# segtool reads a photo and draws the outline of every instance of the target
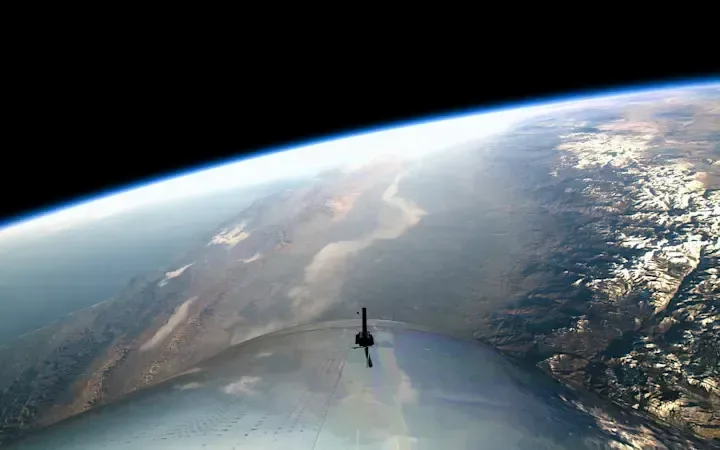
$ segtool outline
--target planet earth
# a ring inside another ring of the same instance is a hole
[[[355,317],[363,306],[376,318],[411,323],[486,342],[512,358],[532,363],[574,389],[591,391],[624,407],[715,442],[720,442],[720,83],[703,83],[587,96],[416,123],[316,143],[182,175],[12,223],[0,229],[0,444],[183,372],[200,361],[238,343],[287,327]]]

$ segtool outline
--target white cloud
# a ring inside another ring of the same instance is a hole
[[[261,381],[261,377],[251,376],[242,376],[238,381],[229,384],[223,387],[223,391],[228,394],[237,395],[253,395],[258,393],[255,388]]]
[[[177,390],[184,390],[195,389],[199,388],[203,386],[203,384],[198,382],[192,382],[184,384],[173,387]]]

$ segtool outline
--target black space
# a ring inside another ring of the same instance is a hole
[[[6,128],[0,186],[3,193],[0,219],[9,221],[55,206],[202,165],[297,142],[426,116],[591,91],[712,76],[707,67],[683,67],[641,65],[635,70],[614,67],[565,70],[555,64],[555,70],[504,61],[464,67],[433,68],[431,64],[391,70],[381,64],[376,71],[365,63],[363,72],[328,68],[305,73],[302,66],[269,67],[229,73],[216,69],[201,70],[153,65],[88,64],[50,72],[40,65],[18,75],[19,83],[15,86]]]

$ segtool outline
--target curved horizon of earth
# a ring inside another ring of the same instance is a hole
[[[0,331],[0,443],[167,378],[228,347],[260,335],[296,325],[352,317],[360,306],[366,306],[376,317],[427,326],[486,342],[514,357],[535,364],[565,384],[595,392],[627,408],[710,439],[720,439],[720,86],[718,82],[596,97],[436,121],[316,144],[183,176],[0,229],[0,317],[10,318]],[[282,161],[294,170],[272,172],[266,179],[243,177],[243,173],[268,173]]]

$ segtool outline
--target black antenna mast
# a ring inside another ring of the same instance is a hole
[[[365,355],[366,357],[367,367],[372,368],[372,361],[369,352],[369,347],[374,345],[374,339],[372,335],[368,332],[367,325],[367,316],[366,309],[364,306],[362,309],[362,331],[357,334],[355,338],[356,348],[364,348]]]

